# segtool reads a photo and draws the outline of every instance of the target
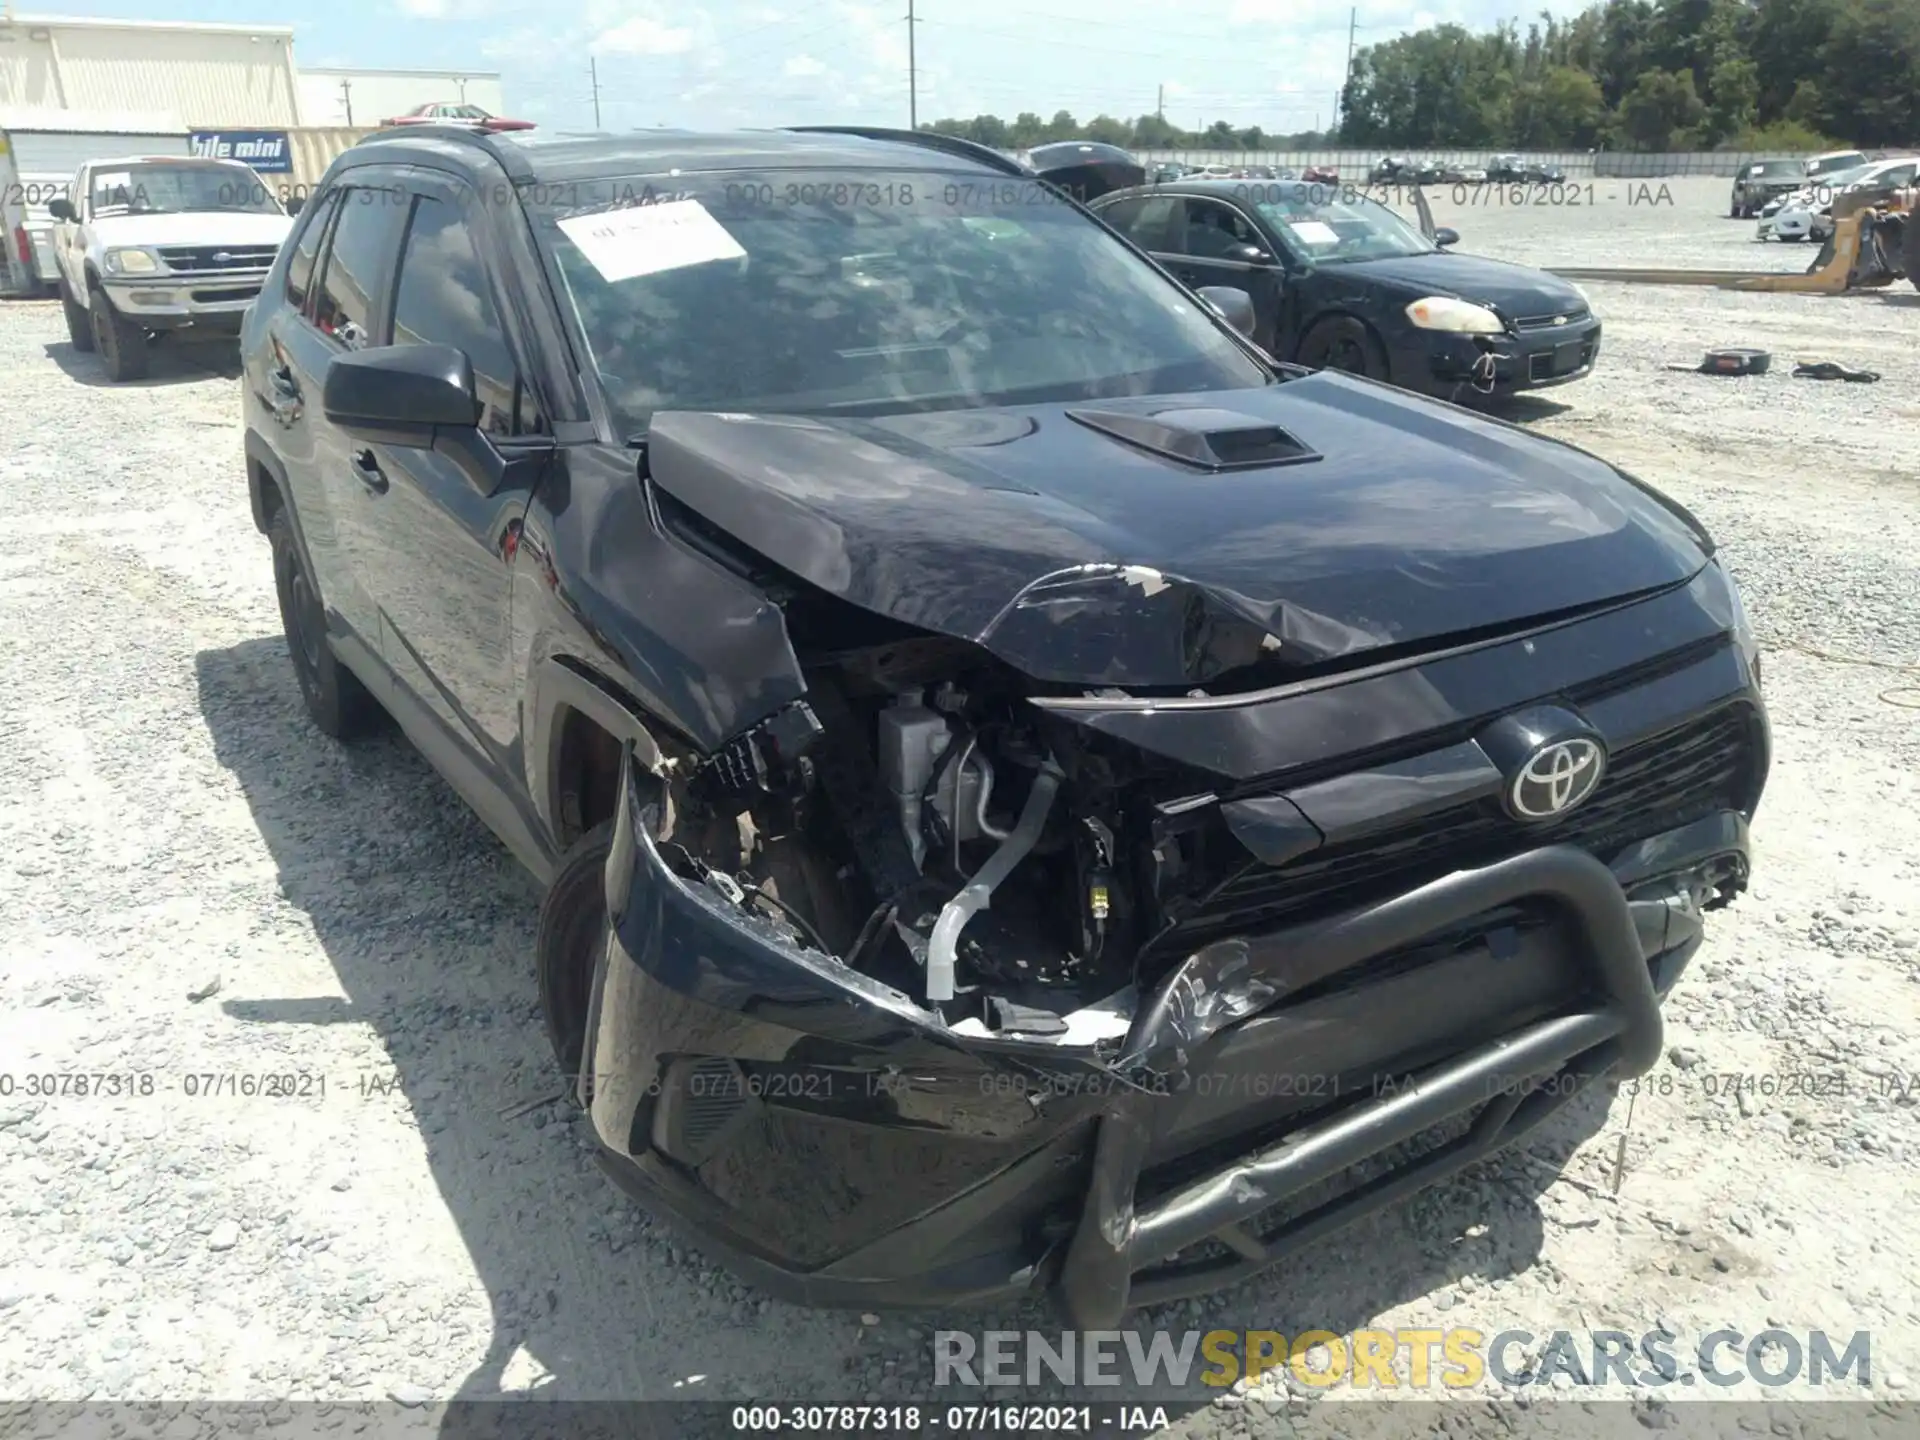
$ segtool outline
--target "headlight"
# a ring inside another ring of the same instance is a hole
[[[1722,563],[1721,570],[1730,599],[1733,616],[1733,631],[1736,642],[1751,671],[1756,687],[1761,685],[1761,652],[1757,637],[1735,580]]]
[[[1408,318],[1416,327],[1445,332],[1473,334],[1502,334],[1507,328],[1493,311],[1483,306],[1455,298],[1443,297],[1427,297],[1408,304],[1405,311]]]
[[[135,274],[153,273],[159,268],[155,257],[145,250],[135,248],[109,249],[105,255],[105,261],[108,269],[116,273]]]

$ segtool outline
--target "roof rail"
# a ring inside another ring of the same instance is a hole
[[[525,156],[511,146],[498,145],[491,134],[463,126],[447,125],[411,125],[381,128],[362,138],[357,144],[414,139],[431,139],[454,140],[480,148],[494,158],[516,184],[532,181],[535,177],[532,167]]]
[[[1034,173],[1018,161],[984,144],[934,132],[876,127],[846,126],[791,126],[784,128],[793,133],[839,134],[920,146],[981,163],[1005,173],[1031,179]]]

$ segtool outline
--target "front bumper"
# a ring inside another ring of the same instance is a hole
[[[1551,387],[1583,379],[1592,373],[1600,351],[1602,324],[1590,315],[1586,320],[1493,336],[1481,337],[1434,332],[1422,335],[1418,362],[1424,371],[1424,387],[1446,397],[1463,384],[1472,384],[1482,353],[1491,353],[1494,361],[1493,394],[1506,394]]]
[[[153,329],[206,328],[237,332],[247,309],[258,296],[268,272],[261,271],[132,277],[116,276],[103,280],[103,289],[121,315]]]
[[[603,1165],[625,1188],[693,1233],[699,1245],[769,1290],[804,1304],[875,1307],[991,1302],[1056,1289],[1080,1328],[1111,1327],[1128,1308],[1207,1291],[1247,1276],[1528,1133],[1600,1079],[1642,1074],[1661,1052],[1660,999],[1699,946],[1702,900],[1746,881],[1746,821],[1725,810],[1600,860],[1574,847],[1547,845],[1326,920],[1203,946],[1135,1007],[1123,1042],[1108,1048],[955,1035],[908,998],[818,955],[792,949],[749,915],[670,872],[649,837],[651,780],[631,757],[608,870],[611,934],[598,971],[581,1086]],[[1262,1217],[1356,1165],[1448,1122],[1470,1123],[1466,1136],[1274,1225]],[[1477,916],[1531,912],[1535,921],[1475,929]]]

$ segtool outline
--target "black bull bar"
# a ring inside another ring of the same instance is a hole
[[[1281,1141],[1138,1206],[1136,1188],[1155,1142],[1177,1107],[1149,1084],[1115,1091],[1100,1115],[1089,1191],[1059,1272],[1060,1293],[1075,1326],[1112,1330],[1128,1309],[1200,1293],[1243,1278],[1521,1138],[1599,1079],[1642,1075],[1657,1062],[1664,1042],[1660,1002],[1626,895],[1609,867],[1584,850],[1557,844],[1452,875],[1372,906],[1273,934],[1218,942],[1194,953],[1135,1017],[1116,1070],[1137,1075],[1174,1074],[1218,1031],[1311,984],[1498,907],[1521,901],[1546,902],[1564,913],[1566,941],[1580,949],[1590,985],[1578,1012],[1545,1019],[1499,1037]],[[1273,1234],[1256,1235],[1246,1223],[1303,1191],[1484,1103],[1467,1134],[1290,1220]],[[1158,1263],[1207,1238],[1222,1242],[1230,1256],[1165,1266]]]

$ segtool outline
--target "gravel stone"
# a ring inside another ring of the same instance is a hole
[[[10,513],[0,552],[0,1072],[152,1075],[145,1095],[0,1099],[0,1397],[22,1400],[171,1401],[258,1400],[430,1406],[449,1394],[603,1400],[699,1393],[730,1400],[971,1399],[931,1389],[933,1331],[1062,1328],[1042,1303],[862,1323],[767,1301],[630,1207],[587,1160],[580,1124],[506,1115],[550,1087],[530,962],[539,895],[508,854],[397,735],[342,748],[305,720],[281,634],[266,545],[250,520],[232,348],[165,341],[148,384],[114,387],[67,343],[57,303],[0,302],[0,461]],[[1768,295],[1586,284],[1607,331],[1596,376],[1510,408],[1516,424],[1588,448],[1672,494],[1714,530],[1762,640],[1774,750],[1750,893],[1711,924],[1667,1011],[1667,1058],[1633,1094],[1585,1098],[1504,1153],[1228,1292],[1158,1309],[1152,1321],[1180,1330],[1471,1327],[1485,1333],[1668,1329],[1676,1356],[1719,1327],[1754,1335],[1774,1320],[1872,1338],[1876,1380],[1892,1393],[1920,1370],[1920,1234],[1912,1225],[1920,1058],[1920,731],[1913,708],[1920,653],[1920,311],[1910,287],[1849,297]],[[1716,181],[1671,183],[1674,204],[1512,209],[1436,196],[1436,218],[1463,231],[1462,250],[1538,263],[1806,265],[1806,246],[1755,246]],[[1270,1434],[1285,1376],[1230,1409],[1197,1383],[1170,1405],[1170,1435]],[[1449,1435],[1503,1437],[1518,1406],[1529,1434],[1582,1392],[1487,1383],[1504,1413],[1450,1404]],[[1663,370],[1719,344],[1771,348],[1771,375],[1730,381]],[[294,1098],[185,1089],[191,1076],[311,1076]],[[1871,387],[1792,380],[1792,362],[1817,358],[1880,371]],[[1320,1393],[1294,1388],[1287,1424],[1305,1434]],[[1635,1409],[1649,1429],[1685,1412],[1677,1403]],[[1069,1398],[1045,1384],[995,1398]]]

